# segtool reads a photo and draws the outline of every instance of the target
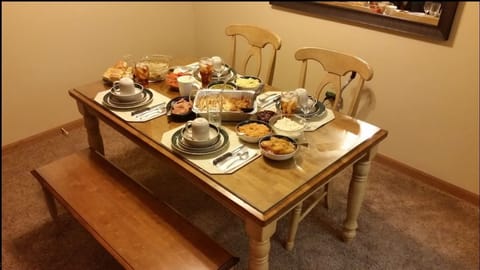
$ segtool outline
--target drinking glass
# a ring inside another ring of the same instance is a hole
[[[429,10],[430,15],[437,17],[439,17],[441,12],[441,3],[439,2],[432,2],[431,5],[430,12]]]
[[[217,127],[221,127],[222,117],[222,108],[223,106],[222,97],[219,93],[218,95],[215,95],[213,99],[208,103],[207,108],[207,117],[209,122]]]
[[[210,83],[213,71],[213,66],[211,58],[207,57],[202,57],[199,62],[199,71],[202,83],[202,86],[203,88],[207,88],[209,83]]]
[[[431,6],[432,6],[432,2],[427,1],[427,2],[424,3],[424,8],[423,6],[424,10],[425,15],[426,14],[430,14]]]
[[[210,59],[212,60],[213,70],[215,71],[216,75],[217,82],[218,81],[220,81],[224,68],[223,59],[218,56],[214,56]]]

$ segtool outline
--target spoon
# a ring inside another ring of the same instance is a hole
[[[226,165],[225,171],[229,169],[238,161],[243,161],[248,159],[249,158],[249,154],[248,150],[247,150],[243,152],[239,152],[234,155],[234,159],[227,167]]]

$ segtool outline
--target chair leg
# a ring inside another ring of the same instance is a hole
[[[285,248],[290,251],[293,249],[295,238],[297,232],[298,226],[301,220],[301,215],[303,203],[301,203],[295,207],[292,214],[291,219],[289,230],[288,237]]]

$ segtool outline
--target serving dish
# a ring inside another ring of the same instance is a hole
[[[286,160],[291,158],[299,151],[299,147],[296,143],[295,139],[288,136],[279,135],[270,135],[263,137],[259,140],[258,145],[260,149],[263,156],[270,159],[275,160]]]
[[[237,75],[237,76],[234,81],[234,83],[237,87],[237,89],[244,90],[249,90],[254,91],[256,95],[258,95],[262,93],[264,87],[264,83],[262,79],[258,77],[249,75]]]
[[[194,99],[192,111],[197,114],[208,119],[208,103],[221,102],[222,104],[222,111],[221,113],[222,121],[240,121],[248,119],[256,113],[256,104],[254,91],[243,90],[229,91],[225,91],[213,89],[203,89],[198,91]]]
[[[181,102],[189,102],[189,97],[187,96],[180,96],[170,100],[167,104],[166,108],[167,112],[167,117],[169,121],[178,122],[185,122],[189,120],[192,120],[196,118],[196,114],[193,112],[191,106],[190,109],[185,113],[175,113],[174,110],[175,105],[176,105]]]
[[[273,130],[275,134],[277,134],[295,138],[302,136],[305,128],[306,122],[305,118],[299,116],[294,114],[277,114],[270,118],[269,123]]]
[[[235,131],[238,137],[242,140],[248,143],[257,143],[262,137],[267,136],[272,134],[272,128],[266,123],[262,121],[256,120],[246,120],[238,123],[235,128]]]

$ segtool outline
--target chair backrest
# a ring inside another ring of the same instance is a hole
[[[358,57],[323,48],[309,47],[304,47],[297,50],[295,54],[296,60],[301,61],[300,79],[299,83],[300,87],[305,88],[307,69],[309,60],[318,62],[323,68],[325,72],[324,76],[321,76],[320,83],[313,94],[320,100],[323,100],[323,95],[328,91],[333,91],[335,94],[335,100],[333,104],[332,109],[340,111],[354,117],[357,112],[359,100],[359,95],[363,87],[365,81],[369,81],[373,76],[373,71],[369,64],[362,59]],[[344,106],[343,101],[347,92],[350,100],[348,106]],[[348,82],[344,82],[346,78]]]
[[[225,30],[226,35],[231,37],[231,41],[232,45],[230,53],[230,64],[238,73],[246,75],[254,75],[261,78],[261,73],[266,75],[262,78],[265,83],[270,85],[272,84],[277,52],[281,46],[281,39],[277,34],[265,29],[251,25],[246,25],[236,24],[227,26]],[[238,50],[240,40],[237,37],[242,36],[248,42],[249,46],[246,56],[240,57]],[[267,60],[264,66],[263,64],[263,59],[262,50],[265,53]],[[253,68],[253,72],[246,74],[247,68]],[[267,52],[265,48],[269,44],[273,47]],[[240,60],[238,64],[236,64],[236,60]]]

